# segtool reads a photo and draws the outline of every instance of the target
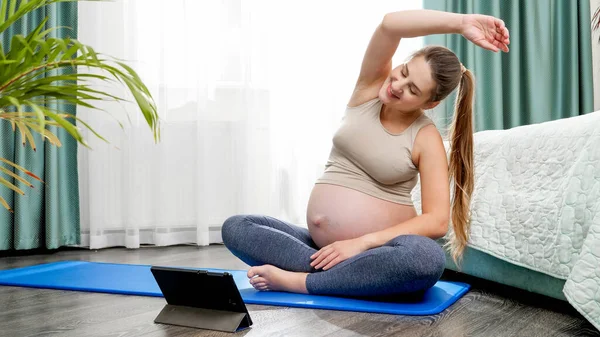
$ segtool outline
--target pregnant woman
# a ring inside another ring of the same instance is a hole
[[[468,240],[469,207],[473,184],[473,127],[472,106],[474,86],[473,77],[449,48],[428,46],[414,53],[406,63],[392,69],[392,59],[401,39],[432,34],[460,34],[477,45],[488,50],[508,52],[509,34],[502,20],[490,16],[458,14],[426,10],[394,12],[387,14],[376,29],[366,50],[356,85],[348,103],[342,123],[333,138],[333,146],[323,175],[317,180],[308,202],[307,217],[308,230],[268,216],[254,215],[235,215],[226,220],[222,228],[222,237],[226,246],[233,254],[252,267],[247,271],[250,282],[256,289],[327,295],[354,296],[375,296],[403,294],[423,291],[433,286],[440,278],[445,266],[445,252],[434,240],[446,235],[450,218],[453,228],[450,249],[454,258],[459,258]],[[422,111],[436,106],[458,86],[458,91],[450,137],[452,151],[448,162],[441,135],[432,122]],[[422,202],[422,215],[417,215],[411,199],[411,192],[417,181],[420,175]],[[452,201],[450,197],[450,177],[454,188]]]

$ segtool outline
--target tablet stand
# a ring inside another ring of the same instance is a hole
[[[167,304],[153,322],[158,323],[182,326],[197,328],[230,332],[234,332],[249,327],[248,322],[246,318],[247,314],[243,313],[232,312],[174,305]]]

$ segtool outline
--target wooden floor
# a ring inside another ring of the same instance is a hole
[[[600,336],[599,332],[565,302],[529,294],[519,290],[469,278],[458,278],[473,285],[472,290],[441,314],[422,317],[331,311],[268,306],[247,305],[254,324],[250,329],[235,334],[155,324],[153,320],[165,304],[164,298],[160,298],[10,287],[0,287],[0,336],[244,336],[248,337],[255,336],[431,336]],[[231,255],[227,249],[219,244],[206,247],[183,246],[158,248],[89,250],[68,250],[47,254],[0,257],[0,270],[62,260],[78,260],[122,263],[236,269],[247,269],[246,265]],[[457,279],[460,275],[449,272],[443,276],[447,279]]]

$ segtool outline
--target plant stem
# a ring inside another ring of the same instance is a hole
[[[58,62],[50,63],[35,67],[11,80],[6,84],[1,87],[0,88],[0,93],[4,91],[7,87],[21,78],[37,70],[48,67],[57,65],[61,65],[67,63],[73,64],[75,62],[71,61],[60,61]]]

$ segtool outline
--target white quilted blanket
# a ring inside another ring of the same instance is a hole
[[[472,200],[471,236],[469,246],[515,264],[566,280],[563,292],[570,303],[600,331],[600,111],[590,114],[504,130],[481,131],[475,134],[475,188]],[[419,183],[411,193],[417,212],[421,212]]]

